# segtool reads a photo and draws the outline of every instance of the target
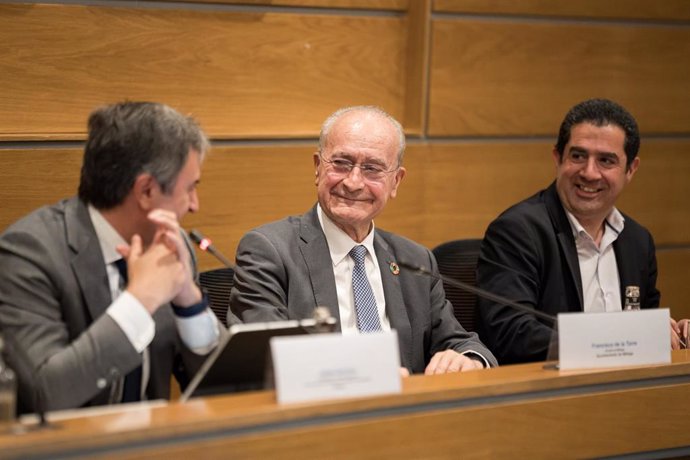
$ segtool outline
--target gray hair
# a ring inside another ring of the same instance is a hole
[[[402,165],[406,144],[405,135],[402,126],[396,119],[379,107],[375,106],[368,105],[364,106],[350,106],[339,109],[329,116],[322,125],[319,140],[319,151],[323,151],[332,127],[342,116],[352,112],[359,112],[376,115],[389,121],[396,131],[398,138],[398,144],[399,146],[397,155],[398,161],[398,166]]]

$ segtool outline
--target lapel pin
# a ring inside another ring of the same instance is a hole
[[[390,270],[393,275],[397,275],[400,273],[400,269],[398,265],[394,262],[390,262],[389,264],[389,268]]]

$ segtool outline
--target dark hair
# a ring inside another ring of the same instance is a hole
[[[633,116],[622,106],[608,99],[590,99],[573,106],[566,115],[560,127],[558,139],[555,147],[562,159],[565,147],[569,141],[573,126],[586,122],[600,127],[612,124],[621,128],[625,134],[624,148],[627,159],[627,169],[638,154],[640,143],[639,129]]]
[[[164,193],[171,193],[180,171],[185,166],[191,148],[203,156],[209,148],[208,139],[195,121],[162,104],[146,102],[124,102],[96,109],[90,116],[88,122],[88,134],[84,154],[78,195],[84,202],[89,203],[98,209],[110,209],[122,203],[130,191],[138,175],[144,173],[152,174]]]

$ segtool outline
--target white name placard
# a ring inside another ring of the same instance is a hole
[[[559,347],[559,362],[561,370],[643,365],[669,363],[671,359],[670,340],[670,314],[668,309],[648,309],[643,310],[602,313],[562,313],[558,315]]]
[[[401,389],[400,364],[397,336],[396,331],[355,335],[327,334],[318,334],[299,336],[273,337],[270,342],[274,371],[277,398],[279,403],[288,403],[399,393]]]

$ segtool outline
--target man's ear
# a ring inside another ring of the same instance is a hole
[[[161,191],[158,183],[153,176],[147,173],[142,173],[136,178],[133,186],[131,192],[133,195],[140,208],[146,212],[148,212],[154,209],[157,198]]]
[[[394,177],[394,183],[390,193],[390,198],[395,198],[397,195],[397,191],[400,184],[405,176],[406,172],[405,168],[401,166],[396,172],[395,176]]]
[[[318,187],[319,177],[319,168],[321,160],[320,159],[319,153],[318,151],[313,154],[313,159],[315,170],[315,183]]]
[[[639,166],[640,162],[641,161],[639,156],[637,157],[635,157],[635,158],[627,169],[626,174],[626,184],[630,182],[635,174]]]
[[[553,159],[557,170],[560,165],[562,161],[562,157],[556,148],[555,146],[552,151],[552,153]]]

